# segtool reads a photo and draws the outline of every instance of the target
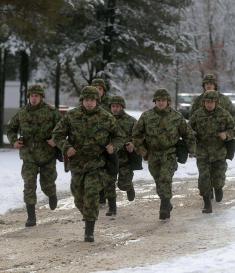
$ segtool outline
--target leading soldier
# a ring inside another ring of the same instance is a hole
[[[194,112],[189,122],[192,128],[196,133],[197,146],[196,151],[197,165],[199,172],[198,186],[201,196],[203,197],[204,203],[203,213],[212,213],[212,208],[210,194],[212,186],[215,190],[215,198],[218,203],[223,199],[223,189],[225,182],[225,173],[227,168],[226,157],[227,154],[226,143],[234,137],[234,121],[231,115],[219,105],[219,95],[217,91],[210,92],[206,91],[203,96],[202,107]]]
[[[180,138],[184,140],[190,153],[194,153],[195,145],[195,138],[192,129],[187,124],[185,120],[181,114],[177,112],[170,106],[171,100],[170,96],[167,90],[163,88],[164,89],[157,89],[153,97],[153,102],[155,103],[155,107],[143,113],[135,126],[133,130],[133,142],[136,148],[146,161],[148,159],[148,168],[155,181],[157,193],[161,200],[159,218],[163,220],[169,218],[172,207],[170,200],[172,197],[172,178],[177,168],[176,151],[176,145]]]
[[[94,242],[94,228],[99,212],[99,193],[103,188],[103,180],[107,181],[107,171],[105,167],[106,161],[106,153],[112,154],[122,146],[122,136],[119,131],[114,117],[109,113],[99,106],[100,98],[96,87],[90,86],[86,86],[82,91],[80,99],[82,101],[80,106],[68,112],[56,126],[53,132],[53,138],[55,142],[62,151],[69,159],[69,168],[71,172],[71,191],[74,198],[75,205],[81,213],[85,222],[85,235],[84,240],[87,242]]]
[[[16,149],[19,149],[20,157],[23,161],[22,169],[21,173],[24,181],[24,203],[25,201],[28,217],[25,226],[28,227],[36,225],[36,220],[35,205],[37,201],[36,191],[37,185],[37,175],[40,174],[40,183],[42,191],[49,197],[49,205],[51,210],[54,210],[57,206],[56,186],[55,181],[57,177],[56,166],[56,150],[54,141],[51,139],[52,135],[52,131],[56,124],[60,119],[60,115],[58,111],[44,102],[43,99],[45,95],[43,87],[37,84],[29,87],[27,94],[29,100],[27,105],[18,111],[15,116],[11,119],[7,127],[7,135],[10,142]]]

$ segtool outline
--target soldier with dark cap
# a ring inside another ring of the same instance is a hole
[[[127,192],[127,197],[129,201],[133,201],[135,197],[135,192],[132,180],[134,175],[133,170],[130,163],[129,155],[134,152],[134,146],[132,142],[132,131],[133,127],[136,122],[136,119],[126,113],[124,110],[126,106],[124,98],[120,96],[114,96],[110,98],[110,109],[112,113],[116,119],[119,127],[122,131],[123,135],[123,141],[124,145],[118,152],[119,164],[118,181],[117,185],[120,190]],[[116,215],[116,196],[115,185],[111,188],[111,192],[109,192],[109,188],[105,189],[105,193],[108,199],[109,207],[109,211],[105,214],[108,216]],[[115,184],[116,180],[116,176],[113,181]]]
[[[203,96],[202,107],[195,111],[190,120],[190,124],[192,128],[196,133],[197,146],[196,149],[197,166],[199,171],[198,187],[201,195],[203,197],[204,203],[203,213],[212,213],[212,207],[210,195],[212,186],[215,190],[215,198],[218,203],[223,199],[223,189],[225,182],[225,173],[227,168],[226,157],[227,151],[226,146],[226,142],[230,141],[234,136],[234,122],[233,118],[228,111],[219,106],[219,94],[215,91],[206,91]]]
[[[161,200],[159,218],[163,220],[169,218],[170,218],[170,213],[172,209],[172,205],[170,201],[172,197],[172,178],[177,168],[176,149],[176,145],[180,138],[184,140],[187,146],[189,153],[195,153],[195,138],[192,129],[187,124],[185,120],[181,114],[170,107],[171,99],[169,93],[164,87],[155,91],[153,98],[155,105],[153,108],[143,113],[135,126],[133,130],[133,142],[138,152],[142,155],[145,160],[148,160],[148,168],[155,181],[157,193]]]
[[[56,166],[56,150],[54,141],[51,139],[52,135],[52,131],[56,124],[60,119],[60,114],[56,109],[50,106],[43,101],[44,95],[44,88],[40,85],[36,84],[29,87],[27,94],[29,100],[28,104],[18,111],[16,114],[10,121],[7,128],[7,135],[10,142],[16,149],[19,149],[20,157],[23,161],[22,172],[21,172],[24,182],[24,203],[25,201],[28,217],[25,226],[28,227],[36,225],[36,220],[35,205],[37,201],[36,191],[37,185],[37,176],[39,173],[41,189],[49,198],[49,205],[51,210],[54,210],[57,206],[56,186],[55,181],[57,177]]]
[[[119,132],[115,118],[109,113],[99,106],[100,98],[96,87],[92,86],[87,86],[83,88],[80,99],[82,101],[80,106],[68,112],[56,126],[53,132],[53,139],[58,146],[69,159],[69,168],[71,172],[71,191],[74,198],[74,203],[81,213],[85,222],[85,242],[94,242],[94,228],[99,212],[99,193],[103,188],[103,181],[107,181],[107,171],[105,167],[106,162],[105,153],[112,154],[122,146],[122,136]]]
[[[100,99],[100,106],[107,111],[110,112],[109,102],[109,98],[110,98],[107,94],[107,86],[102,78],[95,78],[94,80],[93,78],[91,85],[96,87],[99,93]],[[101,205],[105,205],[106,203],[106,199],[104,190],[101,190],[100,194],[100,198],[99,202]],[[113,180],[110,176],[110,179],[108,180]]]

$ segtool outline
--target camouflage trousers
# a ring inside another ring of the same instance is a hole
[[[105,175],[104,171],[100,169],[96,169],[90,172],[84,173],[73,171],[71,171],[72,178],[71,179],[71,192],[74,197],[74,201],[75,205],[79,210],[83,216],[83,219],[87,221],[94,221],[98,219],[99,211],[99,192],[103,189],[103,184],[102,182]]]
[[[133,170],[127,165],[123,166],[121,166],[119,167],[118,180],[117,185],[120,190],[125,191],[131,190],[133,187],[133,182],[132,182],[134,174]]]
[[[103,183],[105,195],[105,198],[110,199],[116,198],[116,184],[117,176],[115,175],[111,175],[107,173],[106,173],[104,177],[103,178]]]
[[[56,166],[56,159],[52,159],[49,163],[42,166],[40,164],[40,166],[34,162],[30,162],[24,161],[23,162],[21,173],[22,177],[24,181],[24,202],[27,204],[32,204],[32,205],[37,203],[36,188],[37,190],[37,177],[39,173],[39,180],[41,188],[41,189],[46,196],[52,196],[56,194],[56,186],[55,181],[57,177]]]
[[[206,159],[197,159],[197,165],[199,173],[198,183],[198,187],[200,192],[200,195],[203,196],[209,195],[212,187],[216,189],[221,188],[224,186],[225,182],[225,174],[227,169],[227,165],[226,160],[218,160],[214,162],[210,162]]]
[[[164,198],[171,199],[172,197],[172,179],[174,174],[177,169],[177,164],[176,159],[174,153],[173,155],[169,155],[164,157],[163,160],[159,159],[149,159],[148,164],[148,166],[150,173],[153,177],[155,181],[156,187],[156,191],[160,198],[161,199],[166,199]]]

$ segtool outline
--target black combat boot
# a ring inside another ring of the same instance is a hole
[[[109,210],[108,211],[106,214],[106,216],[110,216],[118,214],[117,213],[116,198],[111,198],[113,199],[108,199]]]
[[[221,188],[217,188],[219,189],[215,189],[215,198],[216,202],[221,202],[223,198],[223,189]]]
[[[95,221],[85,221],[85,234],[84,241],[87,242],[94,242],[94,231]]]
[[[51,196],[49,198],[49,206],[51,210],[55,210],[57,206],[57,196],[55,195]]]
[[[165,199],[161,199],[160,210],[159,214],[159,218],[160,220],[164,220],[170,218],[170,213],[172,209],[173,208],[171,202],[170,204],[170,199],[163,198]]]
[[[35,205],[26,204],[26,207],[28,216],[27,220],[25,224],[25,227],[31,227],[36,225],[36,218],[35,209]]]
[[[133,201],[135,198],[135,191],[133,187],[131,189],[127,191],[127,197],[129,201]]]
[[[99,202],[101,205],[105,205],[106,203],[105,193],[104,190],[101,190],[99,193]]]
[[[212,213],[212,207],[210,195],[206,195],[208,196],[203,196],[204,204],[204,208],[202,209],[202,213]]]

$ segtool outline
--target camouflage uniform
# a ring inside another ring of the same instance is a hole
[[[56,150],[47,143],[47,140],[51,138],[52,131],[56,124],[60,118],[60,113],[54,108],[41,101],[40,105],[34,106],[28,104],[17,112],[10,121],[7,128],[7,135],[11,144],[14,144],[17,140],[19,134],[23,139],[24,147],[20,149],[20,157],[23,161],[22,172],[21,172],[24,182],[24,200],[26,204],[36,204],[37,200],[36,194],[37,182],[37,175],[40,174],[40,183],[42,191],[48,196],[56,195],[56,188],[55,181],[57,177],[56,166]],[[34,90],[35,86],[32,86],[28,93],[40,93],[36,90]]]
[[[143,113],[135,126],[133,130],[133,141],[136,148],[148,161],[149,170],[155,181],[157,192],[161,200],[160,213],[160,219],[169,218],[172,207],[169,201],[172,197],[172,177],[177,169],[176,150],[176,145],[181,136],[185,141],[190,153],[193,153],[195,148],[195,141],[193,133],[191,129],[187,124],[182,115],[174,110],[169,106],[170,97],[166,89],[158,89],[154,95],[153,102],[159,99],[167,99],[168,105],[163,111],[156,107]],[[163,210],[163,218],[161,212]]]
[[[120,148],[118,153],[119,159],[119,165],[118,184],[118,188],[123,191],[128,191],[132,189],[133,185],[132,181],[134,173],[130,166],[128,153],[124,145],[121,150]],[[135,118],[129,115],[123,110],[117,115],[115,115],[119,128],[121,129],[124,134],[124,137],[123,142],[126,143],[130,142],[132,139],[132,131],[133,127],[136,122]],[[123,108],[125,108],[125,102],[123,98],[119,96],[114,96],[114,97],[110,99],[110,104],[115,103],[122,105]]]
[[[106,189],[106,193],[103,188],[100,192],[100,199],[99,203],[103,206],[106,202],[106,198],[116,198],[116,191],[115,186],[116,176],[112,176],[108,174],[107,175],[107,180],[104,181],[104,186]],[[93,78],[91,85],[95,87],[99,87],[100,86],[103,88],[104,92],[103,96],[100,97],[100,107],[109,112],[110,112],[109,102],[110,98],[107,94],[107,87],[104,80],[101,78],[95,78],[94,80]]]
[[[56,166],[56,158],[57,152],[56,148],[51,146],[47,141],[51,139],[52,130],[60,118],[60,114],[57,110],[43,102],[44,90],[40,85],[34,85],[29,88],[27,94],[29,98],[29,103],[17,112],[10,121],[7,128],[7,135],[11,144],[20,149],[20,157],[23,161],[21,174],[24,181],[24,203],[25,201],[28,217],[25,226],[30,227],[36,225],[36,220],[35,205],[37,201],[36,191],[37,185],[37,175],[40,174],[40,183],[42,191],[49,197],[49,205],[51,210],[55,209],[57,205],[56,186],[55,181],[57,177]],[[36,98],[36,105],[30,103],[30,99]],[[21,146],[15,146],[18,143],[21,142]],[[19,134],[21,138],[17,138]]]
[[[202,105],[203,101],[203,97],[205,92],[206,91],[205,86],[206,83],[210,83],[214,84],[214,88],[215,90],[218,94],[218,100],[219,106],[228,111],[232,116],[235,120],[235,109],[229,97],[227,96],[226,96],[218,91],[217,81],[216,77],[212,74],[206,74],[202,82],[203,92],[200,96],[196,97],[192,105],[190,116],[192,116],[195,111],[196,111],[204,105]],[[214,195],[213,191],[213,187],[211,190],[211,197],[213,200]]]
[[[225,110],[216,104],[216,108],[212,111],[208,111],[204,106],[195,111],[190,120],[190,124],[192,128],[196,133],[197,147],[196,149],[197,165],[199,172],[198,186],[200,193],[204,198],[210,195],[211,187],[215,188],[215,191],[223,188],[225,181],[225,173],[227,168],[226,157],[227,152],[225,142],[233,138],[234,134],[233,132],[234,128],[234,121],[231,115]],[[218,101],[219,97],[216,91],[204,92],[203,102],[205,99],[212,100],[216,100],[218,105]],[[223,131],[227,133],[227,137],[226,141],[221,140],[221,139],[218,135],[218,133]]]
[[[91,85],[96,87],[100,86],[103,87],[104,91],[104,95],[99,99],[101,99],[100,104],[101,107],[107,111],[110,112],[110,103],[109,105],[110,96],[107,95],[107,87],[103,79],[97,78],[98,79],[93,79]]]
[[[235,109],[229,97],[228,97],[224,95],[218,91],[217,90],[217,82],[215,77],[211,74],[207,74],[204,78],[202,84],[204,92],[205,92],[205,88],[204,87],[205,83],[211,82],[212,83],[215,85],[215,91],[216,91],[218,92],[219,100],[219,105],[226,110],[235,118]],[[196,97],[192,105],[191,112],[190,116],[197,110],[202,106],[203,98],[203,92],[200,96]]]
[[[103,184],[107,179],[107,173],[105,169],[105,158],[104,154],[106,145],[111,142],[117,151],[122,145],[121,136],[118,130],[114,117],[109,113],[99,106],[92,110],[88,111],[82,105],[68,112],[62,120],[58,123],[53,132],[53,139],[65,155],[70,146],[76,149],[76,153],[69,161],[69,167],[72,175],[71,186],[71,190],[74,197],[75,204],[82,214],[85,221],[94,221],[98,218],[99,208],[99,191],[103,188]],[[98,100],[98,93],[95,87],[88,86],[84,88],[81,97],[81,101],[85,98],[94,98]]]

